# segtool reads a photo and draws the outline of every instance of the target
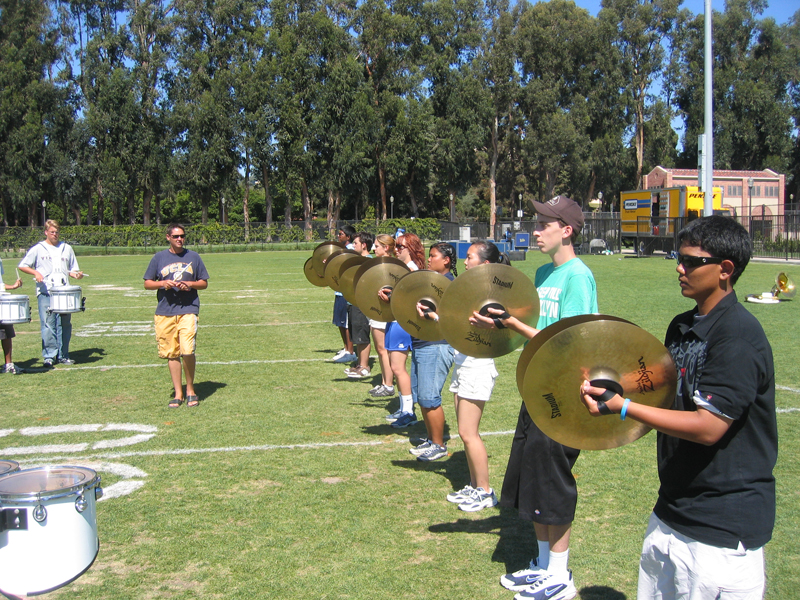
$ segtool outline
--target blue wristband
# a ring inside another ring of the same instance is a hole
[[[628,406],[630,404],[631,400],[626,398],[623,404],[620,414],[620,419],[624,421],[626,417]]]

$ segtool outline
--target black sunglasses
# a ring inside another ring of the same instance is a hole
[[[184,234],[174,234],[176,235],[171,235],[172,238],[184,238],[187,236]]]
[[[395,246],[397,250],[402,250],[407,248],[407,246],[405,245],[400,244],[396,244],[396,246]]]
[[[721,264],[725,259],[718,257],[706,257],[694,256],[678,254],[676,258],[677,264],[685,266],[683,267],[694,268],[708,264]]]

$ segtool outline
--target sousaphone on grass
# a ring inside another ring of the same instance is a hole
[[[481,329],[470,324],[469,319],[475,311],[486,316],[489,308],[503,310],[528,325],[535,326],[539,316],[539,298],[533,283],[524,273],[509,265],[493,264],[484,264],[472,268],[459,275],[448,287],[441,300],[438,312],[442,334],[449,344],[461,353],[478,358],[494,358],[510,353],[525,342],[527,338],[509,329]]]

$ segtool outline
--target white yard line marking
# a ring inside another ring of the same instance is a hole
[[[224,366],[231,365],[264,364],[294,363],[315,362],[327,362],[323,359],[276,359],[274,360],[250,360],[228,361],[197,361],[197,365],[220,365]],[[162,368],[166,363],[162,363],[133,365],[115,365],[58,367],[51,370],[52,373],[66,373],[70,371],[89,370],[98,370],[102,371],[116,369]],[[2,437],[4,430],[0,430],[0,437]]]
[[[790,392],[800,394],[800,390],[798,389],[784,386],[776,385],[776,389]]]

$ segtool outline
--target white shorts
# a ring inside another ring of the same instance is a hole
[[[651,514],[643,546],[640,563],[637,600],[759,600],[763,598],[765,582],[763,548],[746,549],[740,544],[738,549],[721,548],[701,543],[679,533],[660,520],[655,514]]]
[[[461,365],[455,365],[449,390],[462,398],[479,401],[490,401],[495,381],[498,374],[492,361],[491,367],[483,366],[473,367]]]
[[[385,330],[388,323],[386,322],[378,321],[371,319],[369,319],[369,326],[374,329]]]

